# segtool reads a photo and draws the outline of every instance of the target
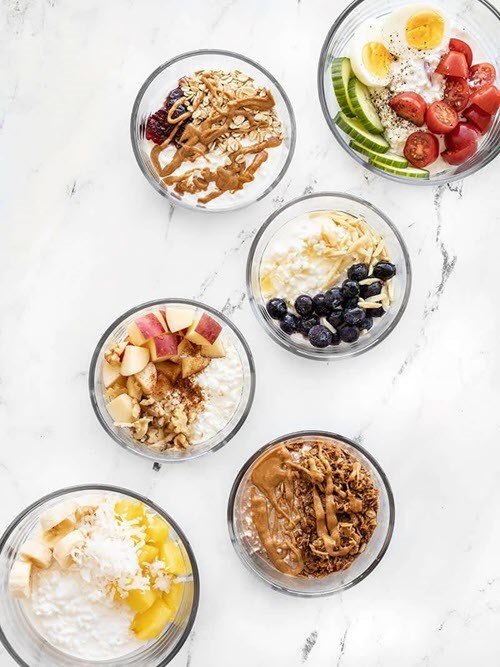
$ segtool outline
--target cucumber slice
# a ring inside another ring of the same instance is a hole
[[[427,170],[411,167],[404,168],[400,168],[393,166],[385,164],[378,158],[371,158],[369,161],[372,165],[383,171],[402,177],[414,178],[429,179],[429,173]]]
[[[348,98],[350,107],[354,110],[355,114],[366,130],[381,135],[384,131],[384,127],[381,122],[377,112],[373,104],[370,99],[369,93],[367,87],[353,76],[348,83]]]
[[[403,169],[408,166],[408,161],[404,157],[394,154],[389,153],[383,154],[378,153],[360,144],[353,140],[351,140],[349,144],[352,149],[370,158],[378,160],[381,163],[391,166]]]
[[[354,117],[355,115],[354,110],[349,106],[348,87],[349,78],[353,76],[350,61],[346,56],[341,58],[337,58],[332,61],[331,67],[332,85],[341,111],[345,113],[347,117]]]
[[[348,118],[343,112],[339,112],[335,118],[334,121],[338,126],[341,129],[354,139],[357,143],[367,147],[377,153],[386,153],[389,149],[389,144],[382,136],[368,132],[358,119]]]

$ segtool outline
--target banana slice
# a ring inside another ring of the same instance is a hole
[[[50,565],[52,558],[52,550],[45,544],[38,540],[27,540],[22,546],[19,553],[26,559],[31,562],[36,566],[43,569],[47,569]]]
[[[78,530],[74,530],[58,541],[54,547],[53,553],[54,557],[61,568],[65,569],[69,567],[73,562],[72,554],[77,547],[84,543],[85,539],[83,534]]]
[[[65,520],[72,521],[73,525],[75,524],[75,512],[78,506],[74,500],[70,500],[61,503],[50,508],[41,514],[40,519],[40,524],[44,532],[46,532],[57,526]]]
[[[75,521],[72,519],[65,519],[56,526],[45,532],[42,536],[43,542],[47,544],[48,547],[53,547],[55,543],[75,529],[76,525]]]
[[[32,566],[31,562],[18,560],[14,562],[14,563],[10,571],[9,578],[9,591],[12,596],[18,598],[29,598],[31,591],[31,574]]]

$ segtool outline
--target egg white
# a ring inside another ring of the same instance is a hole
[[[354,73],[359,80],[366,85],[372,87],[382,87],[388,85],[390,80],[390,71],[384,76],[379,76],[368,69],[363,59],[363,50],[366,44],[373,42],[378,42],[383,44],[382,37],[382,23],[381,19],[365,21],[355,31],[350,44],[350,59],[352,68]]]
[[[427,12],[436,12],[443,18],[444,28],[443,36],[439,45],[431,49],[425,50],[425,53],[440,51],[444,51],[448,44],[450,36],[450,21],[442,11],[435,6],[429,5],[412,4],[403,7],[386,16],[381,26],[381,41],[390,52],[396,57],[400,57],[422,52],[408,45],[406,39],[406,25],[409,19],[416,14]]]

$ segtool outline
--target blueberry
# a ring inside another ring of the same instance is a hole
[[[283,318],[280,323],[280,327],[285,333],[290,335],[297,332],[299,320],[296,316],[288,312]]]
[[[358,305],[359,298],[357,297],[353,297],[351,298],[345,299],[343,305],[343,311],[347,310],[352,309],[357,307]]]
[[[326,318],[327,322],[331,325],[336,329],[343,323],[343,313],[341,309],[334,309]]]
[[[383,316],[385,312],[382,306],[378,308],[369,308],[371,317],[379,317]]]
[[[303,317],[307,317],[313,313],[314,307],[313,300],[310,296],[306,295],[300,295],[295,301],[295,309],[298,314]]]
[[[344,299],[356,297],[360,294],[360,288],[357,282],[348,279],[343,282],[342,287],[342,292]]]
[[[299,320],[298,329],[299,332],[306,336],[309,334],[310,329],[314,326],[319,324],[319,318],[313,315],[313,316],[306,318],[302,318]]]
[[[345,342],[350,343],[354,342],[358,339],[360,334],[359,329],[355,326],[345,325],[339,329],[339,335],[341,340]]]
[[[339,308],[342,304],[343,298],[342,291],[340,287],[335,287],[325,292],[325,300],[334,308]]]
[[[360,294],[363,299],[367,299],[368,297],[375,296],[381,293],[382,288],[382,284],[379,280],[368,285],[360,285]]]
[[[341,341],[340,336],[338,332],[334,332],[336,333],[332,333],[332,340],[331,344],[332,346],[336,346],[340,344]]]
[[[358,263],[360,264],[355,264],[350,267],[347,272],[348,277],[350,280],[358,282],[367,278],[368,277],[369,269],[368,265],[364,263]]]
[[[287,308],[286,304],[284,300],[279,298],[273,298],[268,302],[266,307],[268,312],[272,319],[282,320],[287,313]]]
[[[382,280],[388,280],[395,276],[396,272],[396,268],[395,265],[387,261],[380,261],[374,266],[373,273],[374,277],[378,278]]]
[[[315,347],[320,348],[324,348],[332,343],[333,336],[331,331],[323,325],[319,324],[312,327],[309,333],[309,340],[311,344]]]
[[[365,316],[362,321],[358,324],[359,329],[362,330],[368,330],[372,328],[373,324],[373,318],[369,315],[365,315]]]
[[[332,307],[327,301],[324,293],[320,293],[313,296],[314,309],[317,315],[322,316],[327,315],[332,311]]]
[[[355,308],[344,310],[343,317],[345,323],[349,325],[358,325],[363,319],[365,315],[365,311],[362,308],[356,307]]]

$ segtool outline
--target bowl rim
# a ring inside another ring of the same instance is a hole
[[[92,355],[89,370],[88,386],[91,404],[98,421],[109,436],[123,448],[129,452],[151,461],[161,464],[179,464],[201,458],[206,455],[217,451],[227,444],[238,432],[246,420],[249,414],[254,401],[256,385],[256,372],[254,359],[249,344],[237,326],[224,314],[211,306],[195,300],[183,298],[164,298],[145,302],[131,308],[114,320],[100,337]],[[176,459],[163,458],[156,453],[150,453],[146,450],[143,451],[128,444],[111,429],[102,415],[97,402],[96,395],[95,379],[96,367],[104,345],[108,338],[123,321],[141,310],[167,304],[181,304],[199,308],[221,319],[224,324],[230,328],[243,347],[248,361],[250,385],[248,398],[243,412],[236,424],[226,437],[206,451],[189,455]]]
[[[64,487],[56,490],[37,499],[20,512],[14,518],[3,532],[0,538],[0,554],[2,553],[11,534],[19,524],[28,514],[48,501],[79,491],[98,491],[114,492],[131,497],[145,504],[156,512],[171,525],[182,542],[187,553],[192,567],[193,585],[193,602],[189,618],[185,628],[177,644],[171,652],[157,664],[157,667],[164,667],[176,656],[186,641],[193,627],[198,611],[200,595],[200,579],[198,565],[191,545],[184,532],[177,523],[164,509],[148,498],[136,492],[124,487],[105,484],[83,484]],[[5,635],[0,625],[0,641],[13,659],[23,667],[31,667],[16,652]],[[109,661],[97,661],[95,664],[104,664]],[[94,664],[91,660],[88,664]]]
[[[249,571],[276,591],[295,597],[303,597],[308,598],[325,597],[345,591],[364,580],[379,564],[387,551],[393,535],[395,523],[395,504],[393,491],[385,472],[371,453],[362,446],[349,438],[326,430],[309,429],[296,431],[277,437],[258,449],[243,465],[236,476],[229,495],[227,509],[227,522],[230,539],[234,549],[240,560]],[[241,557],[238,547],[246,551],[234,528],[234,513],[236,496],[243,478],[251,466],[260,456],[273,447],[285,441],[308,436],[313,436],[334,439],[349,445],[358,452],[365,456],[380,476],[387,496],[389,511],[388,529],[382,545],[375,559],[363,572],[350,582],[336,589],[323,592],[308,592],[292,590],[269,580],[256,569],[252,568],[248,562]]]
[[[178,206],[187,210],[218,214],[232,212],[244,208],[265,198],[281,181],[288,169],[294,154],[296,143],[296,120],[292,105],[288,96],[283,87],[269,71],[251,58],[234,51],[217,49],[196,49],[179,54],[158,66],[146,79],[141,86],[134,100],[130,120],[130,136],[134,155],[141,172],[157,192],[169,200],[171,205]],[[257,197],[245,202],[219,210],[196,205],[174,198],[166,188],[162,188],[145,168],[139,149],[135,131],[139,107],[146,91],[155,78],[170,66],[182,60],[201,55],[229,57],[237,59],[257,69],[276,87],[282,98],[290,118],[289,145],[287,156],[282,168],[270,185]]]
[[[399,230],[389,217],[377,207],[364,199],[345,192],[322,191],[315,193],[307,194],[291,200],[269,215],[259,229],[250,247],[247,260],[246,277],[247,294],[253,311],[261,325],[274,342],[290,352],[304,358],[320,361],[342,360],[358,356],[372,349],[388,337],[400,321],[407,307],[411,291],[412,279],[412,273],[410,256],[405,242]],[[367,208],[381,218],[394,234],[400,246],[403,255],[406,272],[406,285],[399,309],[387,329],[383,332],[368,345],[362,349],[350,348],[344,353],[329,352],[327,347],[320,352],[314,348],[308,349],[300,349],[293,343],[291,337],[285,340],[278,336],[274,327],[271,327],[262,314],[252,289],[252,275],[255,253],[260,240],[267,229],[282,212],[305,200],[332,196],[359,204]]]
[[[468,176],[474,174],[494,160],[500,152],[500,141],[495,144],[485,157],[484,161],[459,173],[449,173],[437,178],[421,179],[401,177],[375,168],[358,153],[351,148],[338,128],[330,114],[326,100],[326,94],[324,82],[324,73],[327,62],[329,44],[346,17],[361,4],[370,2],[367,0],[354,0],[339,14],[329,30],[322,46],[319,58],[317,72],[317,84],[319,100],[323,115],[332,134],[344,150],[359,164],[372,173],[397,183],[419,186],[428,186],[435,187],[462,180]],[[500,12],[487,0],[475,0],[491,11],[498,21],[500,21]]]

